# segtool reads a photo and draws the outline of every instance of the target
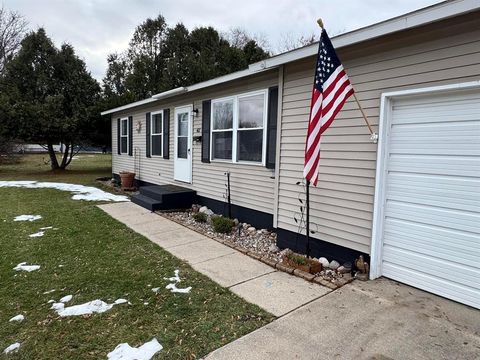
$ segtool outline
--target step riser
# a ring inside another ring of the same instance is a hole
[[[139,189],[140,193],[141,194],[150,198],[157,200],[161,202],[167,202],[172,201],[172,199],[180,198],[185,199],[190,199],[193,201],[195,197],[195,192],[193,191],[179,192],[168,193],[170,192],[161,193],[144,188],[140,187]]]
[[[145,202],[143,200],[133,197],[131,197],[131,201],[136,204],[151,211],[161,210],[160,209],[161,203],[155,204],[155,203],[153,204]]]

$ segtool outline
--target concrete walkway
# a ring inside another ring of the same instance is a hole
[[[265,264],[205,236],[129,202],[102,205],[98,205],[101,209],[113,217],[154,242],[175,256],[187,262],[197,271],[207,276],[219,284],[229,289],[249,302],[256,304],[276,316],[282,316],[332,291],[318,284],[312,283],[277,270]]]

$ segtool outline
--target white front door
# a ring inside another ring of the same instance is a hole
[[[174,119],[175,123],[174,158],[174,179],[182,182],[191,183],[192,179],[192,110],[191,106],[187,106],[183,107],[175,108],[175,115]]]

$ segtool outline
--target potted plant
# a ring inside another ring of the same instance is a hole
[[[313,274],[320,272],[322,269],[321,263],[315,260],[306,257],[306,256],[294,253],[293,251],[289,250],[283,255],[282,262],[286,265],[293,268],[302,270],[302,271]]]
[[[122,190],[130,190],[134,189],[134,185],[135,173],[127,171],[122,171],[119,173],[121,180],[121,186]]]

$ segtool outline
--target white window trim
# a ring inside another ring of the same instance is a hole
[[[120,119],[120,145],[119,143],[120,149],[120,153],[123,154],[128,154],[129,152],[129,118],[127,117]],[[124,153],[122,150],[122,138],[126,138],[127,140],[127,145],[126,150]],[[124,135],[122,134],[123,126],[123,121],[126,121],[127,125],[127,128],[126,135]]]
[[[150,156],[153,157],[163,158],[163,153],[164,133],[163,135],[164,123],[165,119],[164,118],[164,109],[150,113]],[[154,115],[158,115],[156,114],[161,114],[162,116],[162,121],[161,132],[159,133],[154,133],[153,130],[153,126],[154,122],[153,119]],[[153,136],[156,135],[162,135],[161,139],[160,150],[161,154],[159,155],[154,155],[153,152]]]
[[[210,135],[210,162],[214,162],[258,166],[265,166],[266,162],[266,155],[268,108],[268,88],[256,91],[241,93],[226,97],[212,99],[211,104]],[[264,95],[263,122],[262,128],[247,128],[239,130],[238,126],[239,116],[239,99],[245,97],[253,96],[256,95]],[[237,145],[238,137],[237,135],[238,131],[245,131],[263,129],[262,144],[262,158],[261,162],[237,160]],[[233,99],[233,119],[232,128],[229,129],[213,130],[213,107],[215,103],[228,101]],[[232,131],[232,159],[215,159],[213,156],[213,133],[218,132],[225,132],[227,131]]]

